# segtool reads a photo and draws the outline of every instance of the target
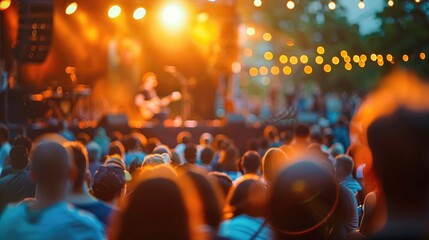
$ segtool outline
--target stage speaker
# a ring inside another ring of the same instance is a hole
[[[19,24],[17,42],[15,48],[15,55],[19,62],[24,63],[40,63],[44,62],[49,52],[53,33],[54,0],[19,0]]]
[[[108,131],[106,132],[111,132],[116,130],[119,131],[126,131],[129,129],[128,118],[125,114],[107,114],[100,119],[98,126],[104,128]]]

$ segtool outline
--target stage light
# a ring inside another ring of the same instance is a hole
[[[255,7],[261,7],[262,5],[262,1],[260,0],[254,0],[253,4],[254,4]]]
[[[365,62],[361,61],[360,60],[359,65],[362,69],[363,68],[365,67]]]
[[[286,66],[284,67],[283,68],[283,72],[285,75],[289,75],[293,72],[292,71],[291,67],[287,66]]]
[[[319,56],[318,55],[315,59],[315,62],[320,65],[323,64],[324,60],[323,57]]]
[[[388,2],[387,3],[389,7],[392,7],[394,5],[394,1],[392,0],[388,0]]]
[[[371,60],[375,62],[377,59],[377,55],[373,53],[373,54],[370,55]]]
[[[272,37],[270,33],[264,33],[263,35],[263,39],[266,41],[271,41]]]
[[[292,9],[296,6],[295,5],[294,1],[290,0],[289,0],[286,5],[288,9]]]
[[[377,63],[381,68],[384,64],[384,61],[377,61]]]
[[[118,6],[118,5],[114,5],[110,7],[108,11],[108,17],[113,19],[114,18],[118,17],[120,15],[121,11],[121,7]]]
[[[359,4],[358,2],[358,6],[360,9],[364,9],[365,8],[365,4],[363,0],[360,0]]]
[[[175,3],[168,3],[163,9],[161,13],[162,23],[163,21],[164,25],[169,27],[176,28],[183,26],[185,22],[186,18],[186,12],[185,10],[182,6]]]
[[[340,64],[339,63],[339,58],[335,56],[335,57],[332,58],[332,63],[336,65]]]
[[[286,64],[288,61],[288,60],[287,56],[283,55],[282,54],[279,58],[279,60],[282,64]]]
[[[345,58],[348,54],[346,50],[342,50],[340,53],[341,57]]]
[[[273,58],[273,53],[271,52],[265,52],[264,54],[264,58],[267,60],[272,60]]]
[[[289,60],[291,64],[296,65],[298,62],[298,58],[295,56],[291,56]]]
[[[138,7],[140,8],[135,9],[133,14],[133,18],[136,20],[139,20],[145,17],[146,13],[146,9],[142,7]]]
[[[387,54],[386,56],[386,60],[390,62],[393,60],[393,56],[391,54]]]
[[[327,73],[331,72],[332,69],[330,65],[329,64],[325,64],[324,67],[324,71]]]
[[[247,35],[251,36],[255,35],[256,31],[254,27],[248,27],[246,31]]]
[[[367,56],[364,54],[363,53],[360,57],[361,61],[366,62],[367,60]]]
[[[318,48],[317,46],[316,52],[321,55],[325,53],[325,50],[323,46],[319,46]]]
[[[415,0],[416,3],[420,3],[420,0]]]
[[[76,2],[72,2],[68,4],[65,10],[65,12],[67,15],[71,15],[71,14],[75,13],[78,7],[78,4]]]
[[[311,66],[308,65],[304,67],[304,72],[309,75],[310,74],[311,74],[313,70]]]
[[[426,57],[426,54],[423,52],[420,53],[420,57],[423,61]]]
[[[0,10],[5,10],[10,7],[11,3],[11,0],[1,0],[0,3]]]
[[[408,55],[404,54],[402,57],[402,58],[404,62],[408,62],[409,58]]]
[[[207,22],[209,18],[209,14],[206,12],[202,12],[198,14],[197,14],[196,18],[197,22],[202,23],[203,23]]]
[[[379,54],[377,56],[377,61],[383,61],[383,55]]]
[[[302,55],[300,58],[301,63],[305,64],[308,63],[308,57],[306,55]]]
[[[333,0],[329,2],[328,7],[330,10],[335,10],[336,9],[336,5],[335,0],[334,2]]]

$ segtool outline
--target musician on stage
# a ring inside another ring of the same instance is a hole
[[[169,96],[163,98],[159,98],[155,89],[157,87],[158,83],[155,73],[149,72],[144,74],[142,78],[142,83],[139,89],[139,93],[137,95],[135,99],[135,104],[139,107],[141,115],[144,120],[158,119],[161,123],[165,120],[168,114],[168,109],[165,108],[170,102],[179,100],[181,98],[181,94],[178,92],[174,92]]]

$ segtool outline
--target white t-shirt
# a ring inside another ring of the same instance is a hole
[[[0,239],[7,240],[7,239],[22,240],[30,239],[33,240],[52,240],[56,239],[63,240],[69,239],[90,240],[94,240],[105,239],[104,229],[101,223],[93,216],[87,213],[75,209],[70,205],[65,202],[59,202],[41,211],[35,212],[28,211],[28,203],[23,203],[16,205],[10,205],[5,209],[0,218]]]

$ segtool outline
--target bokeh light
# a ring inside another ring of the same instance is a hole
[[[144,18],[146,14],[146,9],[142,7],[140,7],[136,9],[135,10],[133,14],[133,18],[136,20],[139,20]]]
[[[265,66],[263,66],[259,68],[259,73],[264,76],[268,74],[268,68]]]
[[[11,3],[11,0],[0,0],[0,10],[5,10],[10,7]]]
[[[281,72],[280,71],[279,67],[275,66],[274,65],[271,69],[271,74],[273,75],[277,75]]]
[[[308,63],[308,57],[306,55],[302,55],[300,58],[301,63],[305,64]]]
[[[253,67],[249,69],[249,74],[254,77],[257,76],[259,71],[258,70],[256,67]]]
[[[307,74],[311,74],[313,71],[312,67],[308,65],[304,67],[304,72]]]
[[[293,72],[292,71],[291,67],[287,66],[286,66],[284,67],[283,68],[283,72],[285,75],[289,75]]]
[[[273,53],[271,52],[265,52],[264,54],[264,58],[267,60],[272,60],[273,58]]]
[[[288,9],[292,9],[296,6],[295,5],[294,1],[290,0],[289,0],[286,5]]]
[[[164,25],[170,28],[172,28],[176,30],[180,28],[185,24],[186,18],[186,9],[182,6],[176,3],[170,3],[165,6],[164,7],[161,12],[161,19]]]
[[[323,46],[319,46],[319,48],[318,46],[316,50],[317,52],[317,53],[321,55],[325,53],[325,50]]]
[[[291,56],[289,60],[290,63],[294,65],[296,65],[298,62],[298,58],[295,56]]]
[[[335,56],[335,57],[332,58],[332,62],[334,65],[338,65],[339,63],[339,58]]]
[[[349,62],[345,64],[345,69],[348,71],[350,71],[352,68],[351,62],[350,64]]]
[[[325,64],[324,66],[324,70],[326,73],[330,73],[332,69],[330,65],[329,64]]]
[[[261,7],[262,5],[262,0],[254,0],[254,1],[253,3],[255,7]]]
[[[110,7],[108,11],[108,17],[113,19],[114,18],[118,17],[121,13],[121,7],[117,5],[114,5]]]
[[[71,15],[76,12],[77,8],[78,8],[78,4],[75,2],[71,2],[73,3],[68,4],[65,10],[65,12],[67,15]],[[3,2],[3,0],[0,4],[0,8],[1,10],[1,5]]]
[[[272,37],[273,36],[269,33],[264,33],[263,35],[263,39],[266,41],[271,41]]]
[[[245,48],[243,51],[244,56],[247,57],[251,57],[253,54],[253,50],[249,48]]]
[[[315,58],[315,62],[320,65],[321,64],[323,64],[324,60],[322,56],[318,56]]]
[[[408,62],[409,58],[408,55],[404,54],[402,57],[402,58],[404,62]]]
[[[282,55],[279,57],[279,61],[283,64],[286,64],[288,61],[288,57],[286,55]]]
[[[255,35],[256,31],[254,27],[248,27],[246,31],[247,35],[251,36]]]

